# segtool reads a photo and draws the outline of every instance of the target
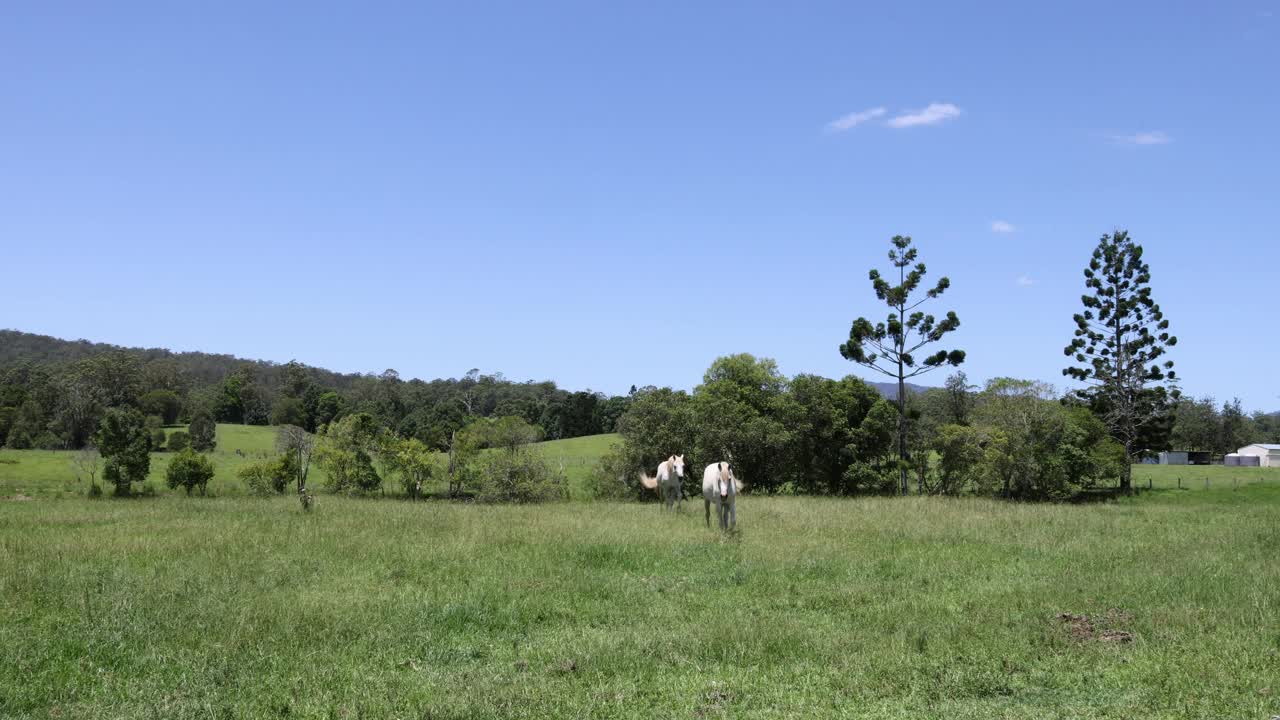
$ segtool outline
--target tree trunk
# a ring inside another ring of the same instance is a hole
[[[899,360],[898,396],[897,400],[899,416],[898,421],[898,444],[900,485],[899,489],[901,496],[909,495],[907,461],[907,429],[905,385],[902,362]]]
[[[1132,443],[1125,443],[1125,462],[1123,466],[1120,478],[1120,490],[1125,494],[1131,494],[1132,490],[1132,458],[1131,447]]]

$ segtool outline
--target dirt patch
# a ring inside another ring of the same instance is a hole
[[[11,501],[16,502],[32,501],[34,499],[32,497],[21,494],[18,494],[7,499]]]
[[[1090,618],[1086,615],[1080,615],[1064,612],[1055,616],[1059,623],[1067,627],[1069,633],[1073,639],[1080,640],[1084,640],[1091,639],[1094,635],[1094,625]]]
[[[1120,644],[1134,642],[1135,634],[1124,627],[1133,621],[1133,614],[1118,608],[1112,608],[1096,616],[1066,612],[1057,613],[1054,617],[1056,624],[1064,629],[1074,641],[1095,641]]]

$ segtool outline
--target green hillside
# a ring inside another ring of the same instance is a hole
[[[85,494],[88,480],[77,482],[74,462],[77,452],[71,451],[18,450],[0,450],[0,497],[53,498]],[[274,454],[275,427],[219,424],[217,428],[217,448],[210,456],[215,466],[215,476],[208,489],[217,495],[238,495],[246,492],[235,471],[246,463]],[[615,433],[539,443],[535,447],[557,466],[562,467],[569,481],[571,498],[585,498],[584,484],[592,466],[618,438]],[[169,493],[164,484],[164,474],[173,453],[153,453],[149,479],[158,493]],[[313,466],[310,482],[318,487],[324,481],[324,472]],[[174,427],[167,430],[171,433],[186,428]]]

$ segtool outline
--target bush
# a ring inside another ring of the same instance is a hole
[[[563,499],[566,494],[566,480],[538,453],[526,448],[521,448],[514,451],[492,452],[478,459],[479,471],[475,485],[476,499],[482,502],[502,502],[529,503]]]
[[[608,450],[591,469],[588,487],[594,498],[612,500],[636,499],[655,496],[654,491],[643,488],[638,481],[640,470],[635,466],[639,463],[630,458],[626,448],[616,444]]]
[[[156,428],[150,431],[151,437],[151,449],[154,451],[163,451],[166,446],[166,435],[164,430],[160,428]]]
[[[193,414],[188,430],[190,437],[190,444],[193,449],[200,452],[208,452],[214,450],[216,446],[216,424],[212,415],[208,410],[202,409]]]
[[[184,487],[189,496],[194,488],[199,487],[201,494],[206,494],[207,483],[214,476],[214,467],[208,458],[196,452],[192,448],[187,448],[176,455],[167,468],[166,475],[167,484],[171,488]]]
[[[191,436],[186,431],[175,431],[169,435],[166,443],[168,451],[179,452],[191,446]]]
[[[248,463],[237,470],[237,476],[245,483],[246,487],[252,494],[264,496],[275,494],[283,494],[296,476],[296,461],[292,455],[286,454],[275,458]]]

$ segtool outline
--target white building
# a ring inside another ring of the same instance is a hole
[[[1280,444],[1253,444],[1237,450],[1239,455],[1245,455],[1256,456],[1260,458],[1260,465],[1263,467],[1280,467]]]

